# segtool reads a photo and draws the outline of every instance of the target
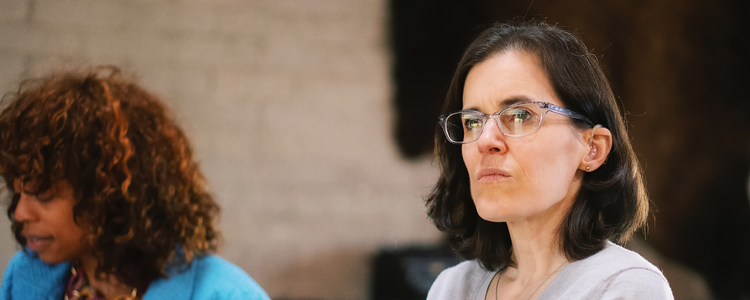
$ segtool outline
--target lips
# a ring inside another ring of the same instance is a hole
[[[55,239],[51,236],[25,235],[26,239],[27,245],[31,250],[35,252],[39,252],[43,250],[51,244]]]
[[[511,177],[509,173],[499,169],[484,169],[479,173],[478,180],[478,181],[483,182],[488,182],[502,180],[506,179]]]

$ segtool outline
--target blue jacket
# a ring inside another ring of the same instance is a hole
[[[143,300],[173,299],[191,299],[195,300],[212,299],[236,299],[271,300],[258,284],[242,269],[215,255],[194,258],[189,268],[183,272],[179,273],[174,270],[167,270],[169,278],[160,278],[152,282],[145,294]],[[71,274],[69,262],[58,264],[48,264],[40,260],[35,252],[28,251],[19,251],[13,258],[6,269],[0,287],[0,300],[23,299],[43,299],[56,300],[63,299],[64,288]]]

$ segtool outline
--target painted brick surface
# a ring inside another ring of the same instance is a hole
[[[5,21],[22,21],[28,14],[28,1],[24,0],[5,0],[0,3],[0,20]]]

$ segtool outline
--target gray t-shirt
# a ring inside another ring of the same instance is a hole
[[[560,271],[537,299],[674,299],[668,283],[661,271],[638,254],[607,241],[605,248],[599,252],[585,259],[573,262],[564,267]],[[490,282],[496,272],[484,270],[476,260],[463,262],[442,272],[434,282],[427,296],[427,300],[454,300],[458,299],[481,300],[485,298]]]

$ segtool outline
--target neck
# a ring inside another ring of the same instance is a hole
[[[556,237],[543,237],[541,233],[539,236],[527,236],[524,238],[517,238],[513,239],[513,254],[512,258],[515,263],[515,267],[509,268],[508,273],[517,279],[524,281],[539,277],[545,277],[559,269],[559,267],[569,261],[556,241]]]
[[[507,223],[513,246],[513,258],[518,279],[546,276],[552,273],[568,260],[562,249],[559,240],[559,229],[571,207],[575,198],[571,197],[557,203],[542,213],[522,220]]]
[[[512,258],[515,263],[515,267],[509,267],[497,275],[497,279],[489,288],[486,299],[534,299],[540,295],[559,271],[568,261],[559,245],[557,235],[559,225],[564,215],[555,217],[555,214],[516,222],[507,222],[513,245]]]
[[[91,255],[89,255],[79,258],[80,263],[86,274],[89,282],[95,289],[105,296],[105,299],[123,295],[131,295],[133,288],[119,281],[115,276],[108,274],[103,278],[96,275],[96,268],[98,263],[95,257]]]
[[[565,219],[570,211],[580,187],[580,182],[572,184],[564,198],[538,213],[522,219],[506,222],[512,243],[512,260],[516,265],[499,272],[493,285],[491,284],[485,299],[535,299],[542,293],[558,273],[569,261],[562,248],[559,233]]]

